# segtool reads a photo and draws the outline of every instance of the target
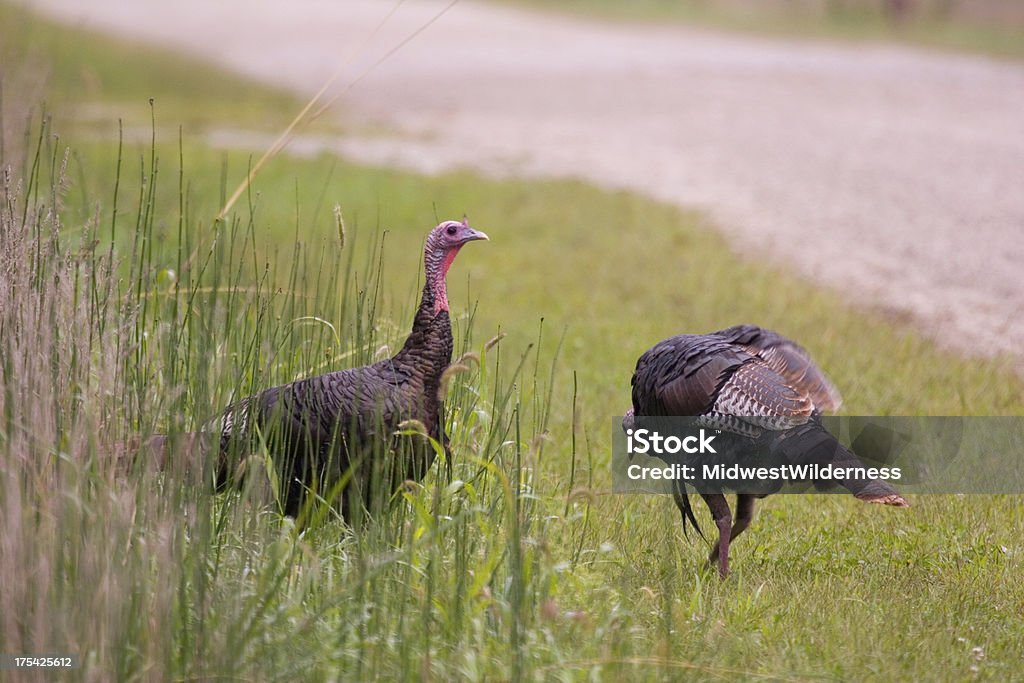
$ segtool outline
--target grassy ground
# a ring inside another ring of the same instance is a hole
[[[1008,0],[911,0],[902,2],[823,0],[777,1],[715,0],[635,0],[629,3],[610,0],[510,0],[515,4],[543,10],[586,15],[616,20],[679,23],[730,31],[788,38],[839,40],[860,43],[893,43],[967,52],[1014,59],[1024,58],[1024,15],[1018,3]],[[906,6],[899,14],[885,9],[886,4]]]
[[[229,121],[247,128],[279,130],[291,119],[293,97],[237,76],[225,80],[222,73],[199,61],[165,50],[128,42],[111,43],[102,41],[97,33],[56,27],[39,21],[15,4],[4,3],[0,10],[4,25],[4,43],[0,50],[5,62],[5,78],[29,80],[38,85],[46,84],[45,92],[37,92],[32,105],[46,104],[52,112],[73,105],[77,125],[89,122],[110,126],[119,116],[143,124],[149,117],[148,98],[154,98],[162,115],[192,133],[211,123]]]
[[[276,158],[225,224],[211,220],[250,163],[251,152],[209,150],[192,134],[173,134],[183,110],[203,110],[204,125],[263,121],[263,108],[284,101],[222,73],[37,22],[18,24],[0,14],[2,45],[31,30],[32,62],[45,67],[56,120],[41,138],[36,125],[23,154],[26,184],[4,188],[0,314],[0,516],[0,653],[77,653],[84,664],[73,676],[84,680],[193,678],[302,679],[634,679],[719,678],[933,680],[1000,679],[1017,677],[1024,638],[1023,504],[1013,496],[916,496],[909,511],[868,507],[844,496],[779,496],[765,502],[752,530],[734,546],[733,576],[726,583],[702,572],[705,544],[682,535],[675,507],[660,497],[609,495],[610,418],[628,407],[631,364],[649,344],[671,334],[753,320],[803,340],[845,393],[847,412],[873,414],[1021,414],[1024,390],[1008,359],[966,360],[939,351],[911,329],[846,305],[841,297],[734,255],[701,218],[630,194],[603,192],[578,183],[490,182],[463,173],[433,178],[355,166],[334,158]],[[189,429],[237,395],[306,373],[358,364],[401,342],[420,290],[420,240],[435,220],[465,213],[493,239],[466,247],[451,271],[450,298],[457,316],[457,349],[483,353],[481,367],[459,377],[450,399],[455,457],[450,476],[441,468],[376,524],[353,532],[331,518],[299,533],[253,490],[211,496],[192,472],[118,471],[120,442],[154,431]],[[116,126],[82,125],[77,112],[96,107],[133,129],[148,124],[148,97],[156,97],[157,141],[117,143]],[[91,70],[108,89],[85,91],[77,81]],[[143,65],[157,63],[169,72],[149,82]],[[347,223],[344,245],[332,209],[337,203]],[[210,88],[201,105],[190,106],[185,94]],[[121,78],[147,80],[138,96]],[[494,349],[483,344],[500,330],[508,334]],[[80,45],[69,59],[55,46]]]

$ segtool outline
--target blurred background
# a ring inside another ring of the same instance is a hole
[[[761,2],[742,0],[640,0],[628,4],[601,0],[560,0],[548,3],[520,0],[520,5],[553,8],[619,17],[677,21],[700,25],[736,29],[765,34],[813,35],[868,39],[885,39],[976,50],[988,54],[1020,55],[1021,47],[1020,33],[1024,24],[1024,7],[1012,0],[768,0]]]
[[[302,99],[327,88],[290,140],[290,153],[334,153],[356,161],[429,173],[467,169],[498,177],[573,178],[702,211],[733,250],[844,292],[855,302],[908,318],[943,346],[977,354],[1012,352],[1024,343],[1024,286],[1016,273],[1024,257],[1024,133],[1024,82],[1018,60],[1024,55],[1024,12],[1020,3],[991,0],[908,0],[792,2],[654,2],[472,3],[309,0],[298,9],[278,2],[80,3],[64,0],[36,0],[30,7],[84,29],[103,31],[214,63]],[[79,47],[66,46],[68,68],[54,71],[83,102],[73,119],[91,118],[101,127],[120,117],[144,138],[150,122],[140,90],[157,94],[159,120],[183,122],[214,147],[265,151],[299,107],[261,107],[245,87],[236,90],[212,77],[197,85],[175,84],[170,54],[137,73],[137,86],[120,84]],[[13,63],[32,64],[32,45],[25,42]],[[231,101],[237,114],[216,117],[217,102]],[[38,89],[45,77],[21,77]],[[8,97],[9,109],[32,98]],[[99,102],[118,98],[118,112]]]

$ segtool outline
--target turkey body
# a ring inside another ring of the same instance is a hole
[[[440,393],[443,376],[451,361],[453,343],[445,277],[458,251],[469,241],[488,239],[486,235],[469,227],[468,222],[446,221],[433,228],[424,245],[425,286],[410,334],[396,356],[366,366],[342,370],[273,387],[233,403],[196,433],[185,435],[185,444],[205,454],[217,454],[217,486],[237,482],[244,458],[264,447],[273,461],[283,512],[296,517],[312,495],[337,506],[347,521],[381,510],[404,480],[421,481],[436,457],[435,446],[420,434],[408,434],[405,423],[417,422],[436,443],[445,444],[443,408]],[[167,438],[160,436],[154,445],[166,451]]]
[[[235,463],[262,441],[273,456],[281,489],[281,501],[285,514],[296,516],[310,493],[338,504],[346,520],[364,513],[379,511],[381,503],[405,480],[420,481],[436,459],[432,443],[418,436],[398,435],[402,422],[418,421],[434,441],[445,444],[442,403],[439,397],[441,375],[450,363],[453,345],[448,311],[441,311],[412,336],[396,356],[362,367],[338,371],[274,387],[231,405],[206,427],[210,432],[219,432],[219,486],[231,481]]]
[[[864,463],[851,451],[842,446],[819,422],[823,412],[836,410],[842,402],[839,393],[803,347],[779,334],[753,325],[741,325],[704,335],[680,335],[660,342],[639,357],[632,380],[632,407],[623,421],[624,430],[640,424],[644,417],[699,416],[703,424],[722,431],[722,439],[730,444],[729,452],[738,458],[760,458],[762,462],[864,467]],[[747,528],[752,518],[756,499],[767,493],[737,493],[735,524],[723,489],[702,488],[700,494],[708,506],[720,533],[708,559],[723,577],[728,573],[729,543]],[[882,480],[848,478],[835,481],[862,500],[906,508],[907,502],[890,486]],[[685,524],[700,530],[682,482],[676,482],[675,499]]]

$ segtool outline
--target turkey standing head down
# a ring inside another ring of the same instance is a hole
[[[445,221],[434,228],[427,237],[424,250],[425,283],[410,335],[395,356],[366,366],[332,372],[264,390],[228,406],[221,415],[207,423],[198,434],[186,435],[191,447],[218,453],[217,479],[218,487],[234,480],[240,460],[264,443],[276,466],[282,507],[286,515],[297,516],[309,494],[337,503],[347,521],[382,507],[404,480],[420,481],[435,459],[434,447],[419,435],[401,435],[404,423],[419,422],[433,440],[445,444],[441,391],[442,377],[451,362],[453,343],[445,276],[459,251],[468,242],[488,239],[487,235],[470,227],[466,221]]]
[[[831,464],[836,467],[865,467],[863,462],[828,433],[818,420],[823,412],[837,410],[841,402],[840,394],[801,346],[777,333],[751,325],[741,325],[705,335],[681,335],[664,340],[645,352],[638,360],[632,380],[632,407],[623,420],[623,430],[634,428],[645,416],[701,416],[708,426],[722,431],[740,451],[747,447],[751,458],[767,453],[775,462]],[[737,493],[735,520],[723,492],[701,492],[720,533],[707,561],[724,577],[728,574],[729,543],[747,528],[752,518],[756,499],[768,494]],[[882,480],[841,479],[836,482],[864,501],[907,508],[907,501]],[[685,529],[688,523],[701,533],[682,482],[677,480],[674,495]]]

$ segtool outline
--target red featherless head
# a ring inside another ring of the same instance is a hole
[[[460,221],[444,221],[433,229],[427,238],[424,253],[424,257],[427,285],[433,294],[435,313],[448,309],[445,277],[450,266],[463,245],[470,241],[490,239],[485,233],[475,230],[468,225],[468,220]]]

